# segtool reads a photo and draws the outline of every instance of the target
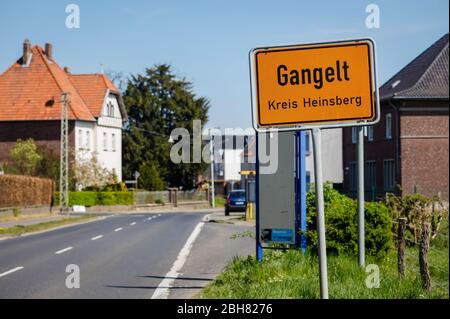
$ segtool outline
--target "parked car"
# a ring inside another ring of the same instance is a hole
[[[239,189],[235,189],[237,190],[232,190],[228,195],[226,199],[225,208],[225,215],[228,216],[230,212],[245,212],[246,210],[246,197],[245,190]]]

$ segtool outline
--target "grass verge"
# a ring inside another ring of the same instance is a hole
[[[16,225],[12,227],[6,228],[0,228],[0,235],[21,235],[25,233],[35,232],[49,229],[61,226],[80,222],[89,220],[98,216],[88,214],[83,216],[63,218],[63,219],[52,221],[34,224],[28,225]]]
[[[317,256],[309,252],[303,255],[298,251],[291,250],[284,252],[276,250],[272,251],[268,250],[265,254],[264,261],[258,263],[252,255],[246,258],[236,258],[230,263],[219,277],[202,291],[200,298],[286,298],[315,299],[320,297]],[[361,299],[405,299],[448,298],[448,251],[441,250],[430,252],[429,258],[431,275],[433,280],[433,288],[431,292],[427,292],[422,289],[418,267],[417,248],[408,247],[407,271],[406,278],[402,280],[398,278],[396,266],[396,254],[393,250],[383,261],[367,260],[367,264],[372,263],[378,265],[380,273],[380,287],[369,289],[365,284],[368,274],[357,265],[357,257],[330,255],[328,259],[329,291],[330,298]]]

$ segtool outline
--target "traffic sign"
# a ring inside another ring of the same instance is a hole
[[[362,39],[327,43],[256,48],[250,51],[250,60],[252,95],[253,126],[258,131],[262,131],[272,128],[283,130],[302,129],[309,129],[317,127],[331,127],[354,126],[373,124],[379,120],[379,106],[375,67],[375,53],[374,42],[370,39]]]

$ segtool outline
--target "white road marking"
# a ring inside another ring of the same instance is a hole
[[[99,239],[103,237],[103,235],[98,235],[100,236],[97,236],[90,239],[93,240],[93,241]]]
[[[156,215],[159,217],[162,215],[160,214]]]
[[[131,224],[130,222],[130,226],[132,226],[136,224],[136,222],[132,222]]]
[[[0,274],[0,277],[2,277],[17,271],[22,269],[25,267],[20,266],[15,268]]]
[[[148,218],[146,219],[149,220],[150,220],[154,217],[150,217]]]
[[[118,228],[113,231],[117,232],[123,230],[121,229],[123,228]]]
[[[54,253],[57,254],[61,254],[70,250],[72,250],[73,247],[69,247],[62,249]]]
[[[181,270],[188,257],[194,243],[197,237],[200,233],[206,221],[208,216],[205,216],[202,221],[198,223],[190,235],[185,244],[179,253],[177,258],[169,272],[165,276],[165,277],[160,283],[155,291],[150,299],[167,299],[169,295],[171,287],[176,279],[180,274],[180,270]]]

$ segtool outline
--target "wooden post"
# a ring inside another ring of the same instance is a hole
[[[398,218],[397,240],[398,257],[398,261],[397,259],[399,277],[404,279],[405,275],[405,245],[406,247],[405,239],[406,219],[405,217],[402,217]]]
[[[421,276],[422,280],[422,287],[428,291],[431,291],[431,281],[428,262],[428,254],[430,238],[430,224],[427,222],[423,222],[422,227],[420,244],[419,253],[419,263]]]

